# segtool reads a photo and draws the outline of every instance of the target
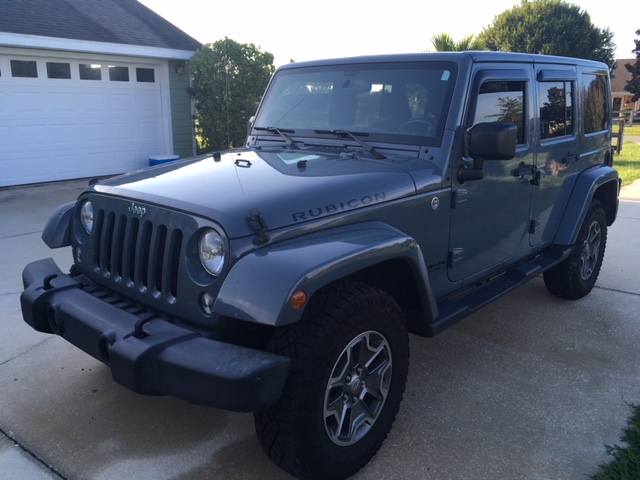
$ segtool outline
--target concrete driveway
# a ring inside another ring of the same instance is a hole
[[[582,479],[595,472],[601,462],[609,461],[604,445],[617,443],[630,411],[627,404],[640,402],[640,182],[623,189],[618,220],[610,230],[604,264],[597,286],[589,296],[574,303],[549,296],[540,277],[434,339],[411,338],[411,367],[405,398],[393,430],[377,456],[354,479]],[[31,261],[52,255],[64,271],[70,264],[70,250],[50,251],[39,238],[52,207],[74,199],[86,183],[76,181],[0,191],[0,479],[211,479],[291,478],[270,462],[254,437],[252,416],[197,406],[173,398],[139,396],[112,382],[109,369],[57,337],[35,332],[22,321],[19,304],[22,267]]]

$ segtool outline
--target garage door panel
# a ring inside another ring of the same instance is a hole
[[[9,97],[8,99],[9,105],[14,105],[18,106],[21,112],[30,114],[41,113],[45,107],[45,93],[39,92],[32,88],[24,88],[13,92],[9,92]]]
[[[34,145],[41,145],[47,143],[48,125],[42,124],[36,125],[32,124],[30,125],[17,125],[13,130],[13,142],[14,147],[21,148],[27,150]]]
[[[104,93],[97,93],[79,92],[77,95],[78,106],[78,110],[82,112],[90,112],[95,114],[105,112],[107,111],[108,100]]]
[[[135,96],[131,94],[110,94],[109,97],[109,104],[111,112],[122,113],[132,112],[135,100]]]
[[[7,148],[12,145],[11,138],[11,128],[8,126],[1,126],[0,124],[0,148],[4,149]]]
[[[135,101],[136,109],[142,112],[152,112],[159,113],[160,110],[156,95],[150,94],[144,95],[139,95],[135,97]]]
[[[48,79],[45,72],[38,71],[40,78],[14,78],[4,75],[0,78],[0,187],[4,186],[123,173],[147,166],[149,156],[169,152],[164,148],[171,143],[165,136],[168,113],[163,112],[161,100],[160,67],[156,65],[155,83],[137,82],[134,74],[129,82],[113,82],[103,73],[102,80],[81,80],[78,76],[78,64],[109,64],[98,59],[70,60],[73,79]],[[130,63],[129,70],[135,71],[136,64]],[[0,59],[9,57],[0,52]],[[146,62],[143,68],[150,68]]]
[[[53,111],[61,113],[68,113],[76,115],[78,103],[73,92],[47,92],[47,102],[50,106],[49,111]]]

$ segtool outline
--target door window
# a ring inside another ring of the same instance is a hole
[[[572,83],[568,81],[557,81],[553,82],[540,82],[539,87],[540,117],[540,139],[544,139],[570,135],[573,133],[573,113],[572,90]]]
[[[525,144],[525,110],[524,106],[525,88],[525,82],[515,81],[491,81],[483,83],[479,91],[474,119],[474,124],[487,122],[510,123],[516,124],[517,128],[517,144]]]

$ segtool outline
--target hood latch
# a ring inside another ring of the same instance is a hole
[[[247,222],[250,230],[256,234],[256,238],[254,238],[254,244],[258,246],[266,244],[270,239],[266,232],[267,232],[268,228],[264,219],[259,209],[253,208],[248,211]]]

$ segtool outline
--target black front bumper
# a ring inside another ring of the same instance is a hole
[[[57,334],[100,361],[110,366],[115,381],[138,393],[152,395],[170,395],[194,402],[234,411],[256,411],[272,405],[280,396],[288,371],[290,361],[288,357],[214,340],[158,317],[144,320],[138,315],[125,311],[86,292],[81,283],[60,271],[51,258],[29,264],[23,272],[24,291],[21,296],[21,304],[24,321],[38,331]]]

